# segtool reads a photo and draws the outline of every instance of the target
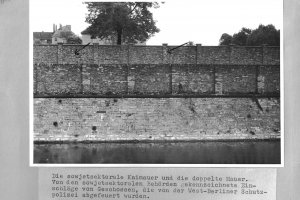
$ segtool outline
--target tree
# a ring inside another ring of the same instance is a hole
[[[258,25],[260,26],[256,29],[252,31],[247,40],[247,44],[251,46],[263,45],[276,46],[280,46],[280,30],[276,30],[276,28],[272,25],[263,26],[265,25]]]
[[[97,37],[101,39],[115,37],[117,38],[117,44],[127,43],[131,43],[144,42],[160,30],[155,25],[156,23],[153,19],[152,13],[148,9],[152,7],[156,8],[159,7],[158,3],[144,2],[101,2],[87,2],[88,14],[86,17],[86,23],[92,24],[84,31],[92,36],[93,39]]]
[[[219,45],[228,45],[232,43],[232,36],[226,33],[223,33],[219,41]]]
[[[248,37],[251,33],[251,29],[249,29],[244,27],[240,30],[241,31],[233,35],[232,39],[232,43],[236,45],[245,46],[247,45],[247,39]]]
[[[71,31],[63,31],[65,32],[60,32],[60,36],[66,39],[67,42],[65,43],[70,44],[82,44],[82,42],[81,38],[76,35]]]
[[[74,37],[67,38],[67,44],[82,44],[82,39],[79,37],[78,36],[74,36]]]
[[[236,33],[232,36],[226,33],[222,34],[222,35],[219,41],[219,45],[227,45],[231,44],[243,46],[259,46],[263,45],[278,46],[280,45],[280,31],[276,29],[273,25],[269,25],[263,26],[265,25],[258,25],[260,26],[256,29],[252,30],[247,28],[243,28],[237,33]]]

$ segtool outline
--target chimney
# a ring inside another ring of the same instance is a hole
[[[56,32],[57,30],[57,25],[55,24],[53,24],[53,32]]]

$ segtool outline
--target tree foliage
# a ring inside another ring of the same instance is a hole
[[[273,46],[280,46],[280,30],[276,30],[276,28],[272,25],[268,25],[266,26],[260,25],[257,29],[253,30],[251,34],[248,38],[247,43],[249,46],[260,45],[264,45],[262,44]]]
[[[275,28],[274,25],[270,25],[263,26],[265,25],[261,25],[256,29],[252,30],[244,27],[237,33],[233,34],[233,36],[230,35],[226,33],[223,33],[219,41],[219,45],[228,45],[230,44],[244,46],[257,46],[264,45],[275,46],[279,46],[280,44],[280,31]]]
[[[65,32],[61,32],[60,35],[62,37],[66,39],[66,43],[69,44],[82,44],[82,42],[81,38],[76,35],[71,31],[63,31]]]
[[[152,7],[156,8],[159,7],[158,3],[144,2],[87,2],[88,13],[86,17],[86,22],[91,24],[84,32],[90,34],[93,39],[97,37],[101,39],[108,38],[117,37],[117,44],[126,43],[131,43],[144,42],[152,36],[159,31],[153,18],[152,14],[148,9]]]
[[[222,45],[230,45],[232,41],[232,36],[226,33],[223,33],[219,41],[219,44]]]
[[[251,33],[251,29],[246,29],[248,28],[243,27],[240,32],[237,33],[233,35],[232,39],[232,43],[236,45],[245,46],[247,45],[247,40],[249,36]]]
[[[67,44],[82,44],[82,39],[79,37],[78,36],[74,36],[74,37],[67,38]]]

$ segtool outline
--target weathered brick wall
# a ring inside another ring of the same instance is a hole
[[[126,94],[130,95],[157,94],[216,94],[220,95],[241,94],[279,94],[280,90],[280,68],[276,65],[224,65],[168,64],[142,64],[130,65],[122,64],[103,64],[99,65],[95,64],[42,64],[34,64],[34,90],[35,94],[51,95],[58,94],[64,95],[73,94],[107,95],[112,94],[122,95]]]
[[[103,64],[197,64],[229,64],[248,65],[253,64],[276,65],[280,65],[280,48],[276,47],[262,46],[262,47],[228,46],[203,46],[199,45],[193,46],[184,46],[171,51],[171,54],[166,52],[176,46],[166,46],[168,45],[158,46],[145,46],[123,45],[89,45],[80,51],[79,55],[75,55],[75,50],[82,49],[84,45],[65,45],[59,44],[57,45],[34,45],[33,50],[34,63],[43,63],[66,64]]]
[[[35,94],[95,94],[99,95],[112,94],[183,94],[251,94],[255,93],[264,94],[279,93],[280,85],[280,51],[279,47],[269,47],[265,46],[259,47],[221,46],[185,46],[172,50],[175,46],[136,46],[130,45],[102,46],[96,44],[85,47],[82,45],[34,45],[34,90]],[[75,51],[81,49],[79,55],[75,55]],[[171,49],[171,54],[167,52]]]
[[[128,64],[128,54],[129,46],[125,46],[121,45],[117,46],[104,46],[94,45],[95,52],[94,54],[95,58],[94,59],[94,63],[99,64]]]
[[[231,48],[230,46],[209,46],[205,47],[201,46],[197,46],[198,50],[197,51],[197,63],[200,64],[230,64],[230,60]]]
[[[78,50],[81,48],[75,45],[58,45],[58,63],[61,64],[92,64],[94,59],[94,53],[93,55],[94,48],[91,46],[89,46],[81,50],[79,55],[75,55],[75,51],[76,49]]]
[[[252,65],[260,64],[262,63],[263,53],[262,54],[263,49],[262,48],[254,47],[247,47],[247,48],[239,46],[233,46],[231,50],[230,60],[231,64],[245,65],[254,64]]]
[[[280,51],[279,47],[263,47],[263,64],[278,65],[280,64]]]
[[[279,66],[275,66],[261,66],[259,67],[258,86],[258,91],[260,94],[271,93],[279,93],[280,91],[280,70]]]
[[[214,66],[208,65],[172,65],[172,90],[173,94],[178,94],[182,93],[187,94],[213,94],[214,92]]]
[[[129,46],[128,57],[128,63],[133,64],[159,64],[163,63],[163,47],[161,46]]]
[[[83,80],[85,84],[84,88],[83,93],[88,94],[127,94],[127,74],[128,66],[124,65],[85,65],[83,71],[84,69],[84,75]]]
[[[76,94],[81,93],[81,65],[67,64],[40,64],[35,66],[35,78],[36,94],[46,94],[50,95],[61,94]]]
[[[169,55],[168,50],[175,46],[107,46],[91,45],[80,51],[79,55],[75,55],[75,50],[81,49],[83,45],[63,45],[40,45],[34,46],[34,91],[36,95],[47,95],[51,96],[60,95],[105,95],[118,94],[137,95],[158,94],[162,96],[172,94],[201,94],[219,95],[236,94],[280,94],[280,55],[278,47],[243,47],[229,46],[207,47],[199,45],[179,48],[174,50]],[[220,138],[246,138],[256,135],[268,138],[268,134],[278,133],[280,129],[280,103],[278,99],[259,99],[259,105],[250,98],[189,98],[38,98],[34,98],[34,132],[36,137],[52,138],[95,137],[102,140],[129,139],[164,139],[172,137],[176,139],[202,138],[207,139],[208,135]]]
[[[34,45],[33,52],[33,63],[58,63],[58,45]]]
[[[197,63],[196,58],[197,60],[197,47],[195,46],[184,46],[182,47],[181,47],[172,51],[171,50],[171,54],[168,54],[168,53],[164,55],[164,62],[166,62],[170,64],[195,64]],[[177,46],[164,46],[165,49],[172,49],[176,47]]]
[[[227,136],[234,135],[238,137],[267,135],[280,131],[280,103],[278,99],[260,99],[258,100],[263,110],[259,109],[255,102],[248,98],[145,98],[115,99],[111,98],[65,99],[49,98],[51,99],[36,98],[34,101],[34,134],[47,137],[52,136],[73,136],[85,137],[89,135],[93,135],[107,140],[119,138],[128,139],[151,138],[160,137],[177,137],[182,139],[183,136],[192,137],[206,137],[212,135],[222,138]]]
[[[166,94],[170,93],[170,82],[169,84],[170,69],[168,65],[130,65],[129,67],[128,80],[128,90],[129,94]]]
[[[216,83],[217,87],[216,92],[218,94],[231,94],[246,93],[250,93],[254,94],[256,91],[256,66],[231,66],[221,65],[223,66],[216,67]]]

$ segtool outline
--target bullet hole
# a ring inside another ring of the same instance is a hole
[[[57,121],[53,122],[53,125],[56,127],[58,127],[58,123],[56,122]]]
[[[109,101],[105,101],[106,108],[107,107],[111,106],[110,105],[110,102]]]
[[[116,99],[113,100],[115,103],[119,101]]]
[[[255,132],[251,131],[250,132],[251,135],[255,135]]]
[[[248,113],[247,118],[250,119],[251,117],[250,113],[249,115]]]
[[[149,136],[150,140],[152,137],[153,136]]]
[[[78,134],[74,134],[74,138],[75,136],[76,138],[80,135]],[[75,147],[76,149],[76,146]]]
[[[217,132],[217,135],[221,134],[219,133],[221,132]]]
[[[189,108],[195,115],[196,112],[193,106],[190,105]]]
[[[61,105],[62,101],[63,100],[58,100],[58,104],[59,102]]]
[[[106,111],[96,111],[96,113],[106,113]]]
[[[92,130],[95,131],[96,131],[97,127],[96,126],[92,126]]]

